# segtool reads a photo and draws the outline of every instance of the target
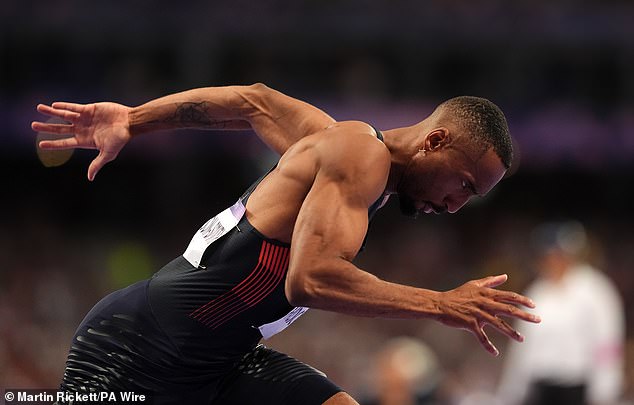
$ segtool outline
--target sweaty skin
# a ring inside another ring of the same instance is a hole
[[[92,181],[100,169],[115,157],[133,136],[159,130],[181,128],[222,129],[253,129],[266,144],[281,155],[280,163],[258,186],[248,199],[246,215],[255,228],[267,237],[291,243],[291,255],[285,290],[290,304],[362,316],[398,318],[431,318],[449,326],[470,330],[490,354],[499,354],[482,328],[488,324],[518,342],[524,338],[499,316],[512,317],[531,322],[540,322],[538,317],[520,309],[518,305],[534,308],[531,300],[516,293],[493,288],[507,281],[506,274],[470,281],[453,290],[441,292],[387,282],[355,266],[352,262],[362,244],[368,225],[368,207],[383,194],[403,193],[410,197],[415,209],[423,212],[442,211],[455,212],[473,196],[486,194],[504,175],[505,169],[497,155],[490,149],[480,154],[468,153],[455,129],[436,121],[431,117],[411,127],[384,131],[385,143],[378,140],[373,127],[358,121],[337,122],[321,110],[257,83],[251,86],[236,86],[196,89],[167,96],[133,108],[114,103],[38,105],[38,112],[68,120],[68,124],[31,123],[34,130],[72,135],[66,139],[40,142],[40,147],[47,149],[86,148],[99,149],[99,156],[89,165],[88,178]],[[355,404],[354,400],[343,392],[332,397],[326,404]]]

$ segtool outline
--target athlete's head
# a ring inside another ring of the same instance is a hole
[[[432,114],[417,127],[421,129],[419,150],[408,162],[397,188],[403,213],[410,216],[415,216],[421,211],[428,213],[456,212],[474,195],[484,195],[496,185],[510,166],[512,161],[512,144],[505,116],[495,104],[484,98],[465,96],[450,99],[440,104]]]

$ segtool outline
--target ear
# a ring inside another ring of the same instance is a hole
[[[443,147],[448,144],[450,140],[450,136],[448,128],[441,127],[433,130],[427,134],[423,145],[423,149],[427,151],[434,151],[439,149]]]

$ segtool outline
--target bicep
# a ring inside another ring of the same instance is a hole
[[[363,241],[368,226],[367,201],[359,192],[347,189],[346,185],[329,179],[317,178],[306,198],[300,210],[293,234],[293,239],[297,244],[296,249],[300,254],[309,251],[316,256],[329,255],[341,257],[350,260],[355,256]]]
[[[288,275],[286,285],[289,298],[295,293],[303,294],[313,281],[332,281],[339,276],[336,272],[342,260],[350,262],[355,256],[361,246],[368,226],[367,203],[362,194],[347,186],[324,176],[318,175],[300,210],[294,229]]]
[[[323,293],[324,289],[330,289],[338,285],[342,291],[359,282],[359,277],[366,279],[366,275],[350,263],[360,249],[368,227],[368,207],[384,192],[390,165],[390,155],[384,145],[364,132],[365,128],[357,124],[349,124],[334,129],[332,133],[324,136],[315,148],[315,174],[310,189],[302,203],[293,230],[290,262],[286,283],[287,298],[292,301],[296,298],[309,301]]]

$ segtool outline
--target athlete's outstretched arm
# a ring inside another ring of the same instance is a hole
[[[195,89],[163,97],[134,108],[130,112],[130,127],[133,135],[155,130],[178,128],[228,129],[246,129],[253,128],[263,141],[276,152],[282,154],[299,139],[323,129],[336,121],[316,107],[272,89],[260,83],[249,86],[236,86],[214,87]]]
[[[431,318],[450,326],[467,329],[475,335],[487,351],[497,356],[498,352],[482,328],[487,323],[511,338],[522,342],[522,336],[498,315],[513,317],[531,322],[540,322],[537,317],[520,309],[515,305],[534,306],[529,299],[518,294],[493,288],[507,280],[505,275],[471,281],[451,291],[439,292],[387,282],[360,269],[351,263],[362,243],[368,224],[368,206],[382,193],[386,178],[373,178],[383,164],[386,174],[389,163],[388,152],[377,147],[362,147],[360,142],[355,142],[356,155],[343,142],[354,140],[352,136],[330,138],[332,145],[320,153],[317,159],[319,163],[314,183],[301,208],[293,233],[290,262],[286,285],[286,296],[292,304],[362,316],[398,318]],[[342,159],[341,153],[348,159]]]
[[[37,108],[40,113],[68,120],[69,124],[32,123],[32,128],[37,131],[74,135],[66,139],[40,142],[40,147],[48,149],[86,148],[99,149],[99,155],[89,166],[88,176],[91,181],[100,168],[115,157],[133,136],[159,130],[185,128],[218,129],[253,129],[266,144],[281,155],[288,147],[303,137],[331,125],[335,121],[321,110],[302,101],[289,97],[262,84],[249,86],[231,86],[194,89],[162,97],[137,107],[130,107],[115,103],[80,104],[57,102],[49,106],[40,104]]]

